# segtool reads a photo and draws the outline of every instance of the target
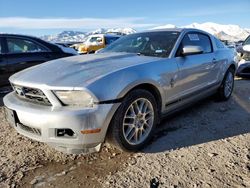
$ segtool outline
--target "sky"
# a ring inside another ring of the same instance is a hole
[[[0,32],[29,34],[39,36],[49,34],[55,34],[65,30],[85,31],[89,31],[100,28],[130,27],[140,31],[162,25],[171,24],[182,26],[197,22],[197,23],[212,22],[223,24],[233,24],[238,25],[243,28],[250,28],[250,0],[168,0],[118,0],[95,0],[91,1],[81,0],[41,0],[37,1],[33,0],[0,0]]]

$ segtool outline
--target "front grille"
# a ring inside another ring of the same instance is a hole
[[[34,134],[38,136],[41,136],[41,130],[39,129],[30,127],[22,124],[18,123],[18,126],[23,130],[30,133]]]
[[[13,85],[13,89],[19,98],[26,100],[33,103],[36,103],[44,105],[51,106],[51,104],[47,97],[46,96],[41,89],[33,88],[22,86]]]

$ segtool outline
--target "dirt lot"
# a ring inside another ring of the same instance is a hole
[[[220,103],[212,98],[207,99],[163,121],[157,129],[154,139],[150,145],[142,151],[138,153],[126,153],[118,151],[106,144],[105,144],[100,153],[84,156],[66,155],[58,152],[44,144],[33,141],[22,136],[9,127],[4,119],[3,110],[1,106],[0,112],[0,187],[150,187],[150,181],[155,177],[160,187],[216,187],[220,188],[225,187],[250,187],[250,80],[237,80],[233,97],[227,102]]]

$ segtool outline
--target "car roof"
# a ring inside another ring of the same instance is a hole
[[[37,37],[33,36],[18,34],[12,34],[4,33],[0,33],[0,37],[15,37],[19,38],[17,37],[23,38],[21,37],[25,38],[29,38],[31,40],[35,40],[35,41],[40,43],[45,46],[51,50],[58,51],[58,50],[61,51],[60,48],[61,47],[59,47],[55,44],[48,41],[43,40]]]
[[[1,36],[4,37],[27,37],[35,39],[41,39],[39,38],[34,36],[19,34],[14,34],[4,33],[0,33],[0,38]]]

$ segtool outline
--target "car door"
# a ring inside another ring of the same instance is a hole
[[[185,34],[179,46],[175,59],[177,64],[178,64],[179,70],[175,86],[176,93],[175,98],[188,98],[188,96],[195,96],[193,95],[202,91],[211,85],[213,79],[211,76],[211,72],[213,68],[213,65],[215,61],[215,57],[210,37],[204,33],[194,32],[190,32]],[[200,46],[203,50],[202,54],[197,54],[182,56],[180,52],[184,46]]]
[[[10,37],[6,37],[7,52],[6,56],[8,61],[8,69],[10,73],[11,74],[15,74],[14,73],[24,69],[44,62],[50,60],[52,55],[50,50],[49,49],[33,40],[27,39],[29,38]]]
[[[7,65],[7,60],[5,50],[4,41],[4,37],[0,37],[0,86],[3,86],[8,84],[8,74],[9,76]]]

